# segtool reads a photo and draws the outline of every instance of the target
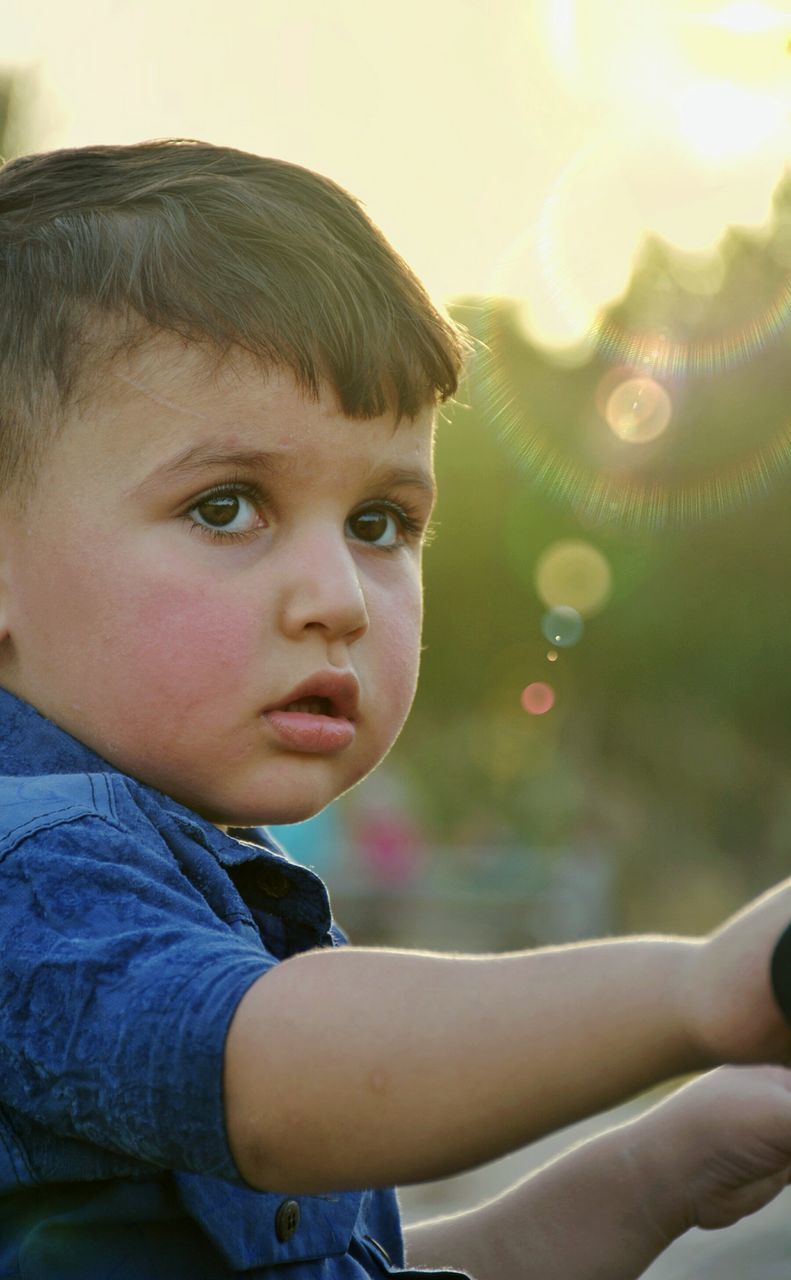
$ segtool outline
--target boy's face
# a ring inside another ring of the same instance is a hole
[[[328,390],[317,403],[301,395],[288,371],[267,377],[242,353],[213,377],[201,351],[164,337],[113,367],[99,401],[72,413],[45,458],[30,504],[21,516],[0,510],[0,682],[114,764],[222,825],[293,821],[310,816],[364,776],[391,747],[409,710],[416,684],[421,623],[420,536],[431,511],[432,411],[394,427],[391,414],[369,422],[344,418]]]

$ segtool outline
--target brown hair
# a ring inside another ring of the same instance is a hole
[[[0,486],[22,487],[59,418],[114,356],[162,330],[211,346],[222,359],[237,345],[260,358],[264,367],[289,367],[303,391],[317,397],[322,379],[329,379],[347,416],[370,419],[392,408],[398,421],[454,394],[469,345],[464,332],[433,305],[422,285],[350,194],[330,180],[300,166],[202,142],[176,139],[121,146],[96,146],[18,157],[0,168]]]

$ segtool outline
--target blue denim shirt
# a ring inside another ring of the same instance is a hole
[[[326,888],[312,871],[292,863],[263,830],[238,830],[228,836],[183,806],[118,771],[21,700],[0,689],[0,1280],[212,1280],[242,1274],[249,1280],[355,1280],[370,1276],[432,1274],[405,1271],[397,1202],[391,1190],[306,1196],[260,1193],[244,1183],[234,1164],[224,1126],[222,1074],[224,1040],[233,1014],[248,986],[289,954],[345,941],[332,922]]]

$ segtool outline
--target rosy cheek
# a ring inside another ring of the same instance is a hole
[[[199,588],[175,587],[171,584],[149,586],[125,606],[128,636],[134,640],[136,661],[152,675],[168,683],[175,672],[184,695],[202,696],[208,690],[216,692],[227,683],[238,686],[261,637],[260,609],[258,615],[243,602],[226,600],[222,595],[207,591],[204,583]]]

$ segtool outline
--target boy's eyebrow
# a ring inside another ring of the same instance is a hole
[[[147,477],[130,492],[135,492],[146,487],[155,479],[185,475],[215,466],[234,466],[251,468],[266,472],[274,470],[277,464],[289,460],[288,454],[251,448],[218,448],[216,444],[209,443],[188,447]],[[375,487],[406,486],[421,489],[432,502],[436,499],[436,485],[431,472],[420,467],[413,468],[383,465],[374,469],[367,478],[367,483]]]
[[[213,466],[225,466],[254,467],[261,470],[271,470],[276,456],[270,452],[255,449],[233,448],[219,448],[216,444],[208,443],[188,447],[163,464],[158,466],[138,483],[126,491],[126,496],[132,496],[164,478],[176,477],[201,471]]]
[[[433,475],[428,471],[422,468],[406,468],[385,465],[374,470],[366,480],[373,488],[380,487],[384,488],[405,486],[419,489],[425,493],[429,500],[433,503],[437,495],[437,487]]]
[[[147,484],[151,479],[170,476],[185,475],[214,466],[226,466],[231,465],[252,467],[262,470],[271,470],[278,456],[273,452],[250,448],[219,447],[212,442],[188,447],[155,470],[142,484]]]

